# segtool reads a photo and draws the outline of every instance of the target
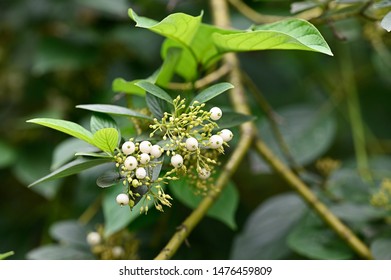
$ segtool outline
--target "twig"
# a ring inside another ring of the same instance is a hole
[[[273,154],[262,140],[258,138],[255,143],[258,151],[274,170],[287,181],[294,190],[298,192],[301,196],[319,215],[353,250],[362,257],[366,259],[372,259],[371,253],[367,246],[346,226],[326,207],[306,185]]]
[[[220,68],[201,79],[197,80],[194,84],[189,82],[190,83],[170,83],[168,86],[169,89],[176,90],[184,90],[199,89],[204,87],[218,80],[229,73],[231,67],[227,64],[223,64]]]

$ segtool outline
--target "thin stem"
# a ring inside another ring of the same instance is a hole
[[[372,259],[371,253],[367,246],[346,226],[320,201],[307,185],[306,185],[290,170],[274,155],[263,141],[259,137],[255,144],[258,151],[273,169],[288,182],[293,189],[299,193],[304,200],[308,203],[310,207],[314,209],[323,220],[358,254],[365,259]]]
[[[0,260],[3,260],[13,255],[14,255],[14,251],[10,251],[2,254],[0,254]]]
[[[363,178],[368,181],[372,181],[368,160],[366,149],[366,145],[364,127],[360,108],[360,104],[357,91],[356,84],[354,77],[353,64],[351,57],[350,51],[346,48],[344,48],[344,52],[343,59],[341,63],[342,71],[342,79],[343,77],[345,91],[347,95],[347,102],[349,114],[350,121],[352,129],[352,134],[356,157],[358,169]]]

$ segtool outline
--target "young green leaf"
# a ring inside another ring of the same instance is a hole
[[[72,175],[101,164],[111,162],[113,158],[100,158],[96,159],[96,158],[93,159],[79,158],[63,166],[49,174],[45,176],[30,184],[28,187],[32,187],[33,186],[49,180],[52,180]]]
[[[205,103],[210,100],[224,92],[235,87],[231,84],[226,82],[222,82],[224,83],[219,83],[209,87],[205,89],[196,96],[193,99],[190,104],[192,105],[196,100],[200,103]]]
[[[133,94],[135,95],[144,96],[146,92],[139,87],[135,85],[139,80],[127,81],[122,78],[117,78],[113,81],[112,86],[112,90],[115,92],[121,92],[129,94]]]
[[[269,50],[275,49],[286,50],[302,50],[318,52],[332,56],[333,55],[328,45],[318,30],[310,23],[304,20],[298,19],[289,19],[270,24],[256,26],[253,31],[249,31],[233,34],[222,35],[217,33],[213,35],[213,40],[221,52],[237,52],[246,51]]]
[[[89,111],[105,113],[113,115],[117,115],[122,116],[139,118],[151,120],[153,119],[149,116],[145,115],[133,110],[120,106],[115,105],[99,104],[87,104],[83,105],[77,105],[76,108],[84,109]]]
[[[93,135],[93,144],[97,147],[103,151],[108,153],[113,154],[115,149],[117,146],[119,139],[119,134],[116,128],[104,128],[99,130]]]
[[[182,13],[175,13],[168,16],[159,22],[145,17],[141,17],[136,14],[132,9],[129,9],[128,12],[129,17],[136,22],[136,26],[139,27],[148,29],[158,34],[182,43],[188,46],[191,42],[198,28],[201,23],[202,15],[195,17]]]
[[[207,216],[214,218],[222,222],[228,226],[232,229],[236,229],[235,214],[238,204],[239,200],[238,193],[233,183],[229,182],[222,192],[219,197],[214,204],[207,213]],[[195,209],[203,198],[202,196],[198,196],[194,194],[193,190],[188,186],[187,181],[182,179],[183,180],[170,181],[169,188],[172,193],[177,199],[190,208]]]
[[[26,122],[38,124],[44,126],[60,131],[77,138],[82,140],[90,144],[93,144],[93,139],[92,133],[81,126],[75,123],[69,121],[57,119],[43,118],[38,118],[34,119],[31,119]]]
[[[173,104],[173,101],[170,95],[162,89],[161,88],[146,80],[143,80],[138,82],[137,81],[136,85],[150,93],[155,96],[166,101],[171,104]]]

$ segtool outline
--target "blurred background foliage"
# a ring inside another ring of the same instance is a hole
[[[161,64],[160,49],[162,38],[150,32],[135,28],[126,13],[131,6],[138,14],[159,20],[174,12],[183,12],[198,16],[204,10],[204,22],[212,22],[209,1],[117,0],[29,0],[3,1],[0,4],[0,172],[2,180],[0,190],[0,253],[13,250],[15,254],[10,259],[24,259],[33,248],[65,239],[56,233],[60,221],[84,219],[91,205],[95,205],[101,191],[96,185],[93,174],[102,170],[91,170],[80,175],[50,182],[28,189],[27,185],[47,173],[53,161],[52,154],[58,144],[66,140],[66,136],[58,132],[25,124],[26,120],[35,117],[55,117],[82,123],[87,122],[88,113],[74,108],[77,104],[98,103],[112,103],[121,98],[111,90],[111,83],[117,77],[133,80],[150,76]],[[295,159],[308,170],[322,178],[328,178],[322,172],[322,158],[332,158],[344,167],[355,165],[355,151],[349,107],[352,100],[346,92],[355,87],[358,94],[366,140],[365,147],[369,155],[387,174],[391,173],[391,160],[387,156],[391,151],[391,78],[391,37],[377,22],[364,17],[354,16],[333,22],[316,24],[334,52],[334,58],[312,53],[288,51],[271,51],[244,53],[239,55],[244,71],[280,117],[289,121],[288,129],[282,132],[291,148]],[[188,247],[184,245],[174,257],[180,259],[222,259],[242,257],[242,248],[252,224],[245,226],[248,217],[258,207],[268,208],[265,199],[274,198],[285,204],[302,207],[290,194],[274,197],[290,190],[284,181],[269,170],[256,153],[250,152],[233,178],[240,195],[240,201],[235,217],[238,229],[233,230],[217,220],[205,218],[190,236]],[[153,258],[191,210],[176,200],[163,216],[153,211],[128,227],[137,234],[128,238],[137,239],[137,258]],[[292,1],[245,1],[251,8],[266,14],[290,16]],[[249,102],[266,141],[272,145],[275,141],[258,104],[260,92],[248,92]],[[313,256],[300,253],[300,249],[290,252],[283,248],[272,248],[277,254],[266,257],[304,258]],[[100,209],[84,229],[77,228],[81,238],[75,240],[86,240],[82,235],[103,222],[103,213]],[[253,23],[232,8],[231,14],[234,27],[246,29]],[[302,240],[294,237],[303,236],[297,228],[288,240],[291,248],[300,248]],[[85,255],[75,255],[71,249],[69,255],[78,258],[92,258],[87,249]],[[262,212],[257,212],[264,221],[276,212]],[[217,99],[221,107],[228,106],[228,101],[224,97]],[[327,183],[337,185],[343,173]],[[285,224],[289,229],[292,225],[281,219],[276,225]],[[307,123],[317,116],[320,122]],[[263,258],[262,254],[246,257]],[[261,225],[253,231],[266,229]],[[68,221],[68,226],[75,226],[74,222]],[[381,247],[386,240],[375,245]],[[294,214],[290,222],[297,220]],[[277,209],[284,214],[283,207]]]

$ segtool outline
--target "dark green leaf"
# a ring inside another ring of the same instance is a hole
[[[110,158],[89,159],[83,158],[79,158],[63,166],[44,177],[30,184],[29,187],[42,183],[49,180],[52,180],[72,175],[78,173],[82,171],[98,165],[112,161],[112,159]]]
[[[66,246],[56,245],[46,245],[41,247],[40,247],[31,251],[27,254],[26,258],[32,260],[91,260],[95,259],[91,252]]]
[[[78,152],[74,154],[76,155],[75,156],[81,157],[79,156],[86,157],[101,158],[108,159],[112,159],[112,156],[107,154],[108,153],[103,153],[87,152]]]
[[[305,165],[316,159],[327,151],[333,140],[336,133],[336,122],[332,113],[319,111],[318,108],[308,105],[294,105],[275,111],[281,120],[278,127],[286,143],[291,154],[298,164]],[[287,162],[278,142],[277,142],[272,129],[268,121],[263,119],[259,128],[260,133],[267,144],[271,149],[282,161]],[[267,164],[263,164],[262,170],[270,170]]]
[[[233,183],[229,182],[213,205],[208,211],[207,216],[214,218],[222,222],[228,226],[232,229],[236,229],[235,215],[239,200],[238,193]],[[177,199],[190,208],[195,209],[203,198],[203,196],[194,194],[194,190],[190,187],[187,181],[182,179],[182,180],[171,181],[169,185],[170,190]]]
[[[149,109],[154,116],[155,117],[158,119],[162,119],[165,111],[166,113],[167,111],[167,103],[163,100],[147,92],[146,95],[146,102]]]
[[[118,144],[119,140],[119,134],[116,128],[104,128],[99,130],[93,135],[93,137],[94,145],[103,151],[109,153],[113,155],[114,151]]]
[[[355,256],[351,248],[336,235],[331,229],[324,225],[322,221],[313,213],[309,213],[301,222],[297,224],[294,230],[290,234],[288,238],[288,244],[291,249],[302,255],[311,259],[337,260],[342,259],[350,259]]]
[[[38,118],[34,119],[31,119],[26,122],[38,124],[44,126],[57,130],[72,136],[82,140],[88,143],[93,145],[93,139],[92,133],[81,126],[75,123],[69,121],[57,119],[43,118]]]
[[[76,247],[87,248],[89,249],[89,246],[86,240],[87,233],[84,227],[80,223],[75,220],[69,220],[57,222],[51,226],[49,230],[51,237],[58,241],[59,243],[68,245]]]
[[[223,82],[224,83],[219,83],[209,87],[204,90],[194,97],[190,104],[192,105],[196,100],[200,103],[205,103],[210,100],[224,92],[234,87],[233,85],[229,83]]]
[[[368,204],[363,204],[347,202],[343,202],[335,205],[330,205],[330,210],[339,218],[345,221],[349,222],[360,223],[374,221],[387,216],[389,213],[383,210],[375,208]]]
[[[289,255],[290,251],[286,243],[287,236],[291,230],[302,216],[306,207],[303,201],[295,194],[282,194],[269,199],[257,207],[251,214],[245,224],[243,232],[236,237],[233,244],[231,255],[231,259],[283,259]]]
[[[77,105],[76,108],[79,108],[95,112],[107,113],[107,114],[131,117],[146,119],[151,120],[153,119],[151,117],[121,106],[114,105],[100,104],[86,104],[84,105]]]
[[[234,127],[246,122],[255,120],[256,118],[255,116],[245,115],[240,113],[229,111],[223,111],[223,115],[216,123],[218,124],[219,128],[220,129],[225,128],[229,128]]]
[[[10,165],[15,161],[16,157],[16,152],[13,147],[10,146],[2,141],[0,141],[0,168],[2,168],[6,167]]]
[[[279,49],[280,50],[303,50],[323,53],[329,55],[333,55],[328,45],[318,30],[310,23],[304,20],[298,19],[287,19],[275,23],[267,24],[254,27],[254,31],[249,32],[245,31],[240,33],[223,35],[217,33],[213,35],[213,40],[220,50],[222,52],[230,52],[253,51]]]
[[[391,238],[379,238],[372,242],[370,247],[373,257],[378,260],[391,260]]]
[[[118,131],[119,129],[114,119],[110,116],[104,113],[93,113],[90,120],[90,128],[92,133],[95,133],[100,130],[106,128],[114,128]]]
[[[121,175],[116,171],[110,171],[106,172],[97,179],[96,182],[99,187],[104,188],[110,187],[116,184],[118,184],[121,179]]]
[[[140,216],[140,209],[146,201],[145,197],[137,204],[133,207],[134,208],[130,211],[128,206],[119,206],[116,202],[116,196],[119,194],[124,192],[124,187],[121,183],[117,185],[106,189],[104,194],[103,205],[103,211],[105,222],[105,236],[109,236],[121,230],[126,227],[134,220]],[[153,204],[152,200],[146,202],[150,209]]]
[[[161,88],[146,80],[143,80],[138,82],[135,84],[153,95],[159,98],[168,102],[168,103],[173,104],[173,101],[170,95],[162,89]]]

